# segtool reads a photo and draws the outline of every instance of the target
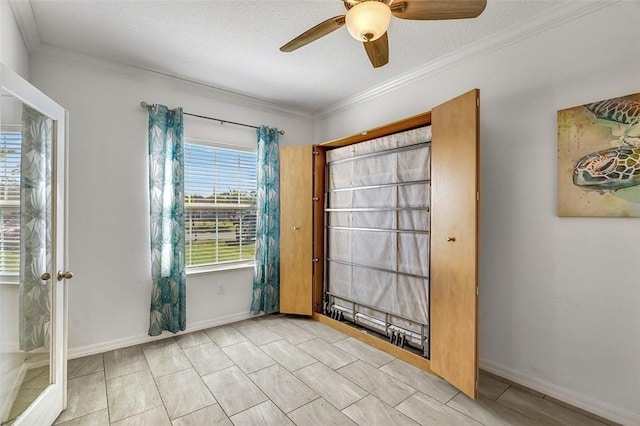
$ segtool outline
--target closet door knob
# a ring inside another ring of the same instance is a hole
[[[298,226],[294,226],[293,229],[294,231],[299,230],[300,230],[300,227]]]
[[[47,272],[46,272],[42,274],[41,273],[40,279],[44,281],[51,279],[51,274]]]
[[[448,237],[447,240],[449,242],[454,242],[456,241],[455,237]]]
[[[58,281],[62,281],[64,279],[69,279],[73,278],[73,273],[69,271],[64,272],[60,271],[58,271],[57,275],[57,279]]]

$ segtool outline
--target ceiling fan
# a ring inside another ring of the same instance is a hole
[[[280,48],[281,52],[291,52],[312,42],[332,32],[346,24],[348,30],[355,39],[363,42],[365,50],[374,68],[380,67],[388,63],[389,54],[387,30],[392,15],[398,18],[412,20],[441,20],[474,18],[480,15],[486,7],[486,0],[405,0],[401,1],[387,0],[342,0],[347,11],[345,15],[341,15],[330,18],[301,34]]]

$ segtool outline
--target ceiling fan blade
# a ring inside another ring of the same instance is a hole
[[[389,60],[389,51],[387,31],[381,37],[376,40],[369,42],[363,42],[364,47],[371,62],[374,68],[378,68],[387,64]]]
[[[486,0],[405,0],[391,5],[393,15],[399,18],[413,20],[440,20],[457,19],[474,18],[480,15],[485,9],[487,2]]]
[[[317,25],[303,33],[281,47],[279,51],[286,52],[291,52],[312,42],[322,37],[331,33],[345,24],[345,15],[340,15],[329,19]]]

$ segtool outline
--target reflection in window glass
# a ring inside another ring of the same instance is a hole
[[[20,243],[20,161],[21,133],[17,132],[0,131],[0,275],[17,275],[19,267]]]

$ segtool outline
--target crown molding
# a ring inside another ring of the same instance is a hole
[[[116,61],[97,57],[44,43],[40,43],[32,53],[32,57],[37,57],[93,71],[102,72],[142,82],[148,82],[153,80],[182,92],[204,97],[214,100],[273,114],[309,122],[313,122],[311,113],[282,107],[275,102],[212,86],[204,82],[185,78],[150,69],[134,66]]]
[[[151,79],[161,82],[177,90],[194,95],[206,97],[210,99],[286,117],[311,122],[313,118],[311,113],[297,109],[284,107],[273,101],[226,89],[213,86],[208,83],[170,74],[154,69],[134,66],[113,60],[98,57],[43,43],[40,38],[30,0],[9,0],[10,5],[30,56],[43,58],[95,71],[104,72],[121,77],[147,82]]]
[[[606,0],[608,1],[572,2],[555,7],[549,12],[509,27],[504,30],[489,36],[419,67],[413,70],[323,108],[313,113],[314,122],[330,117],[424,79],[428,78],[465,63],[477,59],[544,32],[621,1],[622,0]]]
[[[452,53],[425,64],[413,70],[311,113],[279,105],[277,102],[213,86],[208,83],[170,74],[154,69],[138,67],[113,60],[100,58],[43,43],[40,39],[30,0],[8,0],[28,51],[30,55],[129,78],[139,81],[148,81],[150,76],[163,81],[176,89],[187,93],[206,97],[216,100],[269,113],[310,122],[315,122],[335,115],[419,81],[428,78],[465,63],[482,57],[504,48],[621,1],[615,0],[580,2],[569,2],[554,8],[543,16],[537,16],[473,43]]]
[[[9,4],[14,16],[20,32],[28,52],[30,54],[36,50],[41,43],[34,16],[30,1],[12,0],[8,0]]]

